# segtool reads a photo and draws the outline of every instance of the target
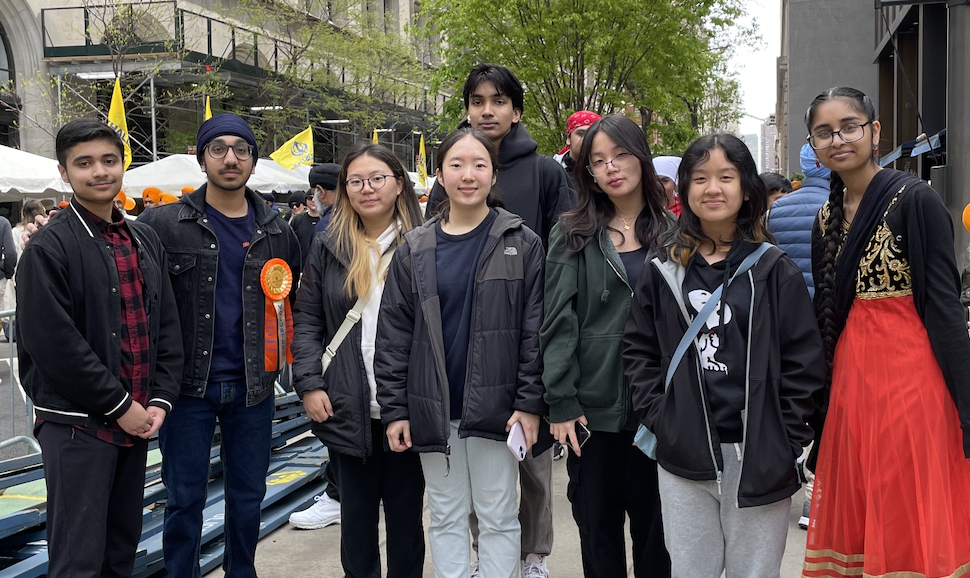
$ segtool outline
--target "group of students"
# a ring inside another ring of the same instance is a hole
[[[800,268],[776,246],[765,224],[770,195],[744,142],[726,133],[701,137],[684,152],[676,177],[681,213],[675,221],[640,127],[620,115],[599,119],[586,129],[575,162],[576,205],[559,215],[545,246],[516,216],[502,209],[495,140],[471,123],[442,140],[437,177],[447,197],[430,222],[414,220],[404,171],[386,150],[366,144],[347,156],[333,231],[315,240],[296,306],[296,376],[316,432],[331,448],[342,494],[342,557],[346,576],[378,575],[377,512],[383,498],[387,523],[388,575],[420,575],[423,545],[418,503],[426,490],[432,525],[428,533],[436,577],[468,576],[468,514],[476,512],[480,535],[473,575],[511,577],[519,574],[515,460],[503,443],[514,423],[522,424],[530,448],[546,429],[568,449],[568,495],[580,533],[585,576],[626,575],[624,524],[629,517],[636,576],[778,576],[785,548],[792,496],[800,486],[796,463],[809,442],[816,441],[809,464],[818,471],[803,575],[962,576],[970,572],[970,381],[970,351],[952,247],[952,223],[938,196],[922,180],[875,164],[880,127],[869,99],[854,89],[835,88],[817,97],[805,118],[817,165],[832,169],[832,193],[816,222],[814,270],[818,297],[814,308]],[[359,325],[341,342],[326,373],[320,361],[359,295],[369,295]],[[353,192],[386,207],[376,222]],[[396,181],[391,193],[367,180],[390,181]],[[653,433],[652,451],[639,442]]]
[[[107,131],[57,141],[62,173],[75,189],[74,203],[27,243],[17,282],[23,383],[35,403],[49,489],[48,528],[52,576],[129,575],[140,522],[145,440],[161,428],[163,478],[172,496],[166,506],[165,557],[172,576],[198,575],[200,461],[217,415],[222,426],[227,502],[226,576],[254,576],[252,519],[254,498],[267,468],[271,381],[288,356],[293,360],[295,384],[317,436],[327,444],[340,496],[342,572],[352,578],[380,576],[378,508],[385,508],[388,576],[422,576],[425,553],[422,505],[425,494],[431,515],[428,537],[436,577],[515,578],[529,553],[519,518],[535,504],[517,500],[518,458],[506,446],[510,431],[521,428],[525,452],[538,455],[555,440],[569,448],[567,492],[580,533],[585,576],[626,576],[624,522],[629,518],[635,576],[779,576],[802,448],[815,441],[810,463],[817,473],[803,576],[965,576],[970,570],[970,347],[952,246],[953,225],[937,194],[917,178],[875,164],[880,127],[870,100],[855,89],[833,88],[813,100],[805,119],[817,162],[832,170],[831,191],[813,232],[815,307],[798,266],[774,245],[765,221],[769,195],[747,147],[733,135],[699,137],[684,153],[675,177],[680,215],[674,218],[641,127],[625,116],[607,116],[588,125],[574,160],[572,207],[536,202],[527,215],[510,212],[515,182],[499,178],[508,137],[521,118],[521,94],[509,94],[494,66],[464,91],[469,124],[446,136],[437,150],[439,195],[426,222],[402,163],[382,145],[358,143],[341,163],[330,225],[309,247],[301,280],[295,262],[279,287],[263,276],[266,308],[246,274],[279,266],[294,243],[281,218],[258,210],[245,181],[253,165],[229,163],[255,155],[250,133],[219,115],[200,127],[200,163],[209,163],[207,186],[146,221],[126,224],[111,211],[117,168],[121,150]],[[104,485],[97,515],[71,507],[76,478],[91,476],[83,487]],[[229,323],[180,300],[218,300],[215,312],[236,311]],[[188,221],[209,225],[219,243],[187,234],[176,225]],[[252,405],[264,411],[230,427],[233,415]],[[114,447],[96,462],[77,445]],[[254,255],[249,246],[275,234],[271,250]],[[225,405],[234,394],[246,400],[223,413],[204,404]],[[477,534],[477,560],[470,566],[469,531]],[[245,372],[240,379],[225,361],[239,357]],[[551,214],[555,225],[526,225]]]

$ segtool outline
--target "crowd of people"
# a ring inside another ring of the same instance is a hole
[[[876,164],[881,127],[869,97],[848,87],[825,90],[807,107],[802,188],[759,171],[744,142],[725,132],[701,136],[678,157],[653,157],[641,126],[627,116],[578,111],[567,119],[566,146],[555,159],[541,155],[522,121],[525,91],[510,69],[484,63],[471,70],[462,92],[467,119],[438,146],[436,180],[423,213],[402,162],[381,144],[358,143],[340,163],[313,167],[309,195],[293,195],[286,219],[246,185],[259,156],[250,125],[234,114],[218,114],[199,126],[196,152],[207,183],[127,220],[121,142],[112,129],[95,120],[73,121],[58,131],[56,149],[61,175],[75,190],[72,201],[38,229],[25,204],[15,288],[21,379],[35,406],[48,491],[49,576],[130,576],[140,534],[147,439],[158,433],[167,498],[163,534],[165,567],[172,576],[197,578],[211,443],[218,424],[225,484],[225,574],[231,578],[254,578],[259,519],[270,453],[274,380],[289,363],[313,433],[330,449],[327,493],[290,521],[301,529],[340,523],[342,572],[350,578],[381,576],[379,517],[384,510],[388,577],[422,577],[427,543],[436,578],[542,578],[553,550],[552,446],[566,451],[567,494],[579,532],[584,576],[691,577],[778,577],[794,498],[808,477],[801,521],[808,534],[803,576],[970,576],[970,346],[948,211],[925,181]],[[426,535],[422,514],[425,498],[431,516]],[[633,540],[628,565],[624,532]]]

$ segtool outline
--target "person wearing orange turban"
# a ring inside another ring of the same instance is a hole
[[[188,194],[194,192],[194,187],[190,186],[186,186],[182,187],[181,192],[183,195]]]
[[[160,196],[159,205],[164,205],[173,203],[178,202],[179,198],[175,195],[168,193],[162,193]]]
[[[115,198],[113,202],[115,208],[116,208],[120,211],[126,212],[134,209],[136,205],[134,199],[127,197],[122,189]]]
[[[156,206],[160,204],[160,198],[162,194],[161,190],[155,187],[148,187],[143,190],[142,195],[143,201],[146,208]]]

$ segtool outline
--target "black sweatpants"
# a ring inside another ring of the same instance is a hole
[[[383,501],[386,528],[387,578],[422,578],[425,549],[422,513],[425,484],[419,456],[413,452],[393,453],[384,451],[385,428],[379,420],[371,420],[374,452],[365,459],[332,452],[330,458],[340,491],[341,519],[341,560],[346,578],[381,578],[378,528],[380,507]]]
[[[635,578],[670,578],[670,559],[665,547],[658,484],[657,464],[633,445],[634,432],[613,432],[593,431],[578,457],[568,450],[567,469],[569,479],[567,495],[572,505],[572,512],[579,529],[585,578],[613,578],[627,575],[624,532],[625,518],[629,516]]]
[[[44,421],[38,428],[36,436],[41,446],[47,489],[47,532],[49,563],[48,578],[129,578],[132,573],[136,552],[142,529],[142,514],[148,441],[139,439],[133,447],[121,447],[100,440],[92,433],[79,431],[72,426]]]

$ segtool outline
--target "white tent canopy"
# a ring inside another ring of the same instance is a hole
[[[73,194],[70,185],[62,180],[59,173],[56,160],[0,145],[0,195],[7,197],[13,196],[19,199],[25,196],[55,196]]]
[[[186,186],[197,188],[206,182],[206,175],[202,171],[195,156],[184,154],[175,154],[127,171],[124,178],[124,192],[130,197],[139,198],[146,187],[155,187],[166,193],[181,195],[182,188]],[[260,193],[304,191],[309,188],[308,176],[309,167],[301,167],[292,171],[288,170],[269,159],[260,158],[256,164],[254,173],[246,185]]]

